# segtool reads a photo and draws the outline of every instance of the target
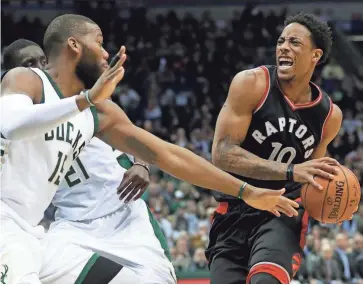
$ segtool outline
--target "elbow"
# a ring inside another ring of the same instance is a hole
[[[219,140],[221,141],[214,142],[212,148],[212,161],[213,165],[223,170],[227,170],[224,168],[226,168],[225,161],[226,163],[228,153],[227,150],[227,145],[225,141],[223,140]]]
[[[221,154],[217,150],[213,150],[212,153],[212,164],[217,167],[221,169],[225,169],[224,168],[223,160]]]
[[[4,138],[8,140],[16,141],[26,139],[34,138],[36,135],[32,130],[21,124],[14,122],[10,124],[6,124],[6,126],[2,125],[0,130],[1,132],[1,138]]]
[[[213,165],[214,165],[218,167],[219,167],[219,162],[220,162],[218,153],[216,151],[212,151],[212,161]]]
[[[6,129],[2,128],[1,133],[1,138],[4,139],[11,140],[16,141],[14,140],[18,140],[22,139],[18,136],[18,133],[15,128],[13,129],[14,128],[9,129],[9,128]]]
[[[2,122],[2,124],[0,124],[0,128],[1,138],[4,139],[16,141],[16,140],[20,140],[24,138],[24,134],[28,133],[27,129],[24,127],[24,123],[18,121],[20,120],[16,119],[14,119],[10,117],[8,112],[6,112],[6,117],[4,113],[0,118],[0,122]],[[4,106],[0,106],[1,109]],[[15,115],[19,116],[19,113]]]

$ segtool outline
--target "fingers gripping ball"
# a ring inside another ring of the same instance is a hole
[[[335,224],[351,218],[351,217],[358,209],[361,197],[361,189],[357,178],[351,170],[344,166],[339,166],[339,173],[330,181],[316,176],[315,179],[319,184],[323,186],[323,190],[318,190],[310,184],[304,184],[301,191],[301,196],[303,205],[311,217],[321,222]]]

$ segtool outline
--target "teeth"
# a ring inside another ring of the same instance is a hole
[[[289,65],[280,65],[279,68],[281,70],[286,70],[291,68],[293,66]]]
[[[285,58],[281,57],[280,59],[279,57],[279,65],[282,66],[287,66],[289,67],[293,65],[293,61],[291,59],[287,58]]]
[[[294,62],[289,58],[281,58],[283,57],[279,58],[279,61],[281,61]]]

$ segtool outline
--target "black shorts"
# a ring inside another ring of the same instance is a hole
[[[278,218],[267,212],[261,211],[256,211],[243,202],[239,201],[231,203],[225,202],[220,203],[214,215],[214,219],[210,233],[210,242],[206,254],[208,260],[211,273],[211,283],[249,283],[252,276],[257,273],[267,273],[272,275],[282,283],[285,284],[289,283],[297,271],[300,265],[303,248],[305,244],[305,237],[308,225],[308,217],[307,213],[300,204],[298,217],[290,218],[284,215]]]

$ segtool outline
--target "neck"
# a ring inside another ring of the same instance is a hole
[[[83,82],[77,77],[74,64],[62,58],[58,58],[53,60],[49,60],[49,63],[46,70],[55,82],[65,98],[66,97],[70,97],[79,94],[85,87]]]
[[[278,79],[279,84],[280,88],[283,93],[289,100],[295,104],[299,104],[308,103],[311,101],[311,90],[309,82],[310,82],[311,76],[298,80],[294,79],[290,81],[282,81]]]

